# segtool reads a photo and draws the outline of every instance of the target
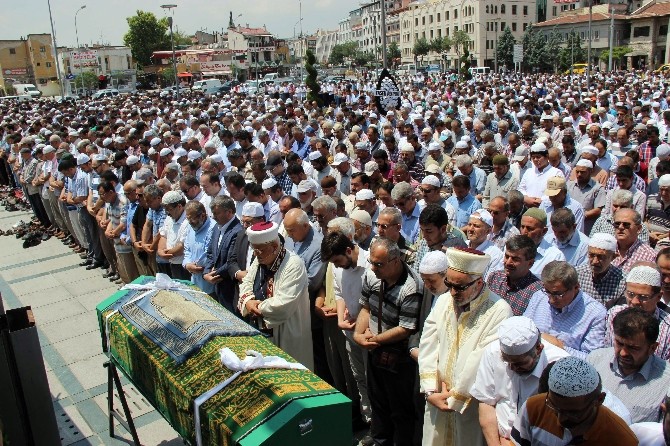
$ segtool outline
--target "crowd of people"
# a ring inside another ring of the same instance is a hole
[[[352,400],[354,430],[369,429],[361,445],[670,445],[670,420],[665,407],[670,381],[670,90],[667,79],[652,73],[619,72],[579,76],[525,75],[485,76],[461,83],[438,77],[398,79],[403,95],[398,110],[379,110],[374,101],[374,83],[357,79],[330,85],[318,103],[289,89],[210,96],[188,91],[177,97],[148,93],[72,103],[43,100],[21,103],[0,100],[0,184],[23,190],[40,225],[79,254],[86,269],[100,269],[104,277],[123,286],[141,275],[167,274],[172,278],[189,280]]]

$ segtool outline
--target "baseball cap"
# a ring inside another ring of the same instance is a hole
[[[547,185],[544,194],[550,197],[553,196],[558,195],[561,191],[566,189],[566,182],[565,178],[561,177],[552,177],[547,180]]]

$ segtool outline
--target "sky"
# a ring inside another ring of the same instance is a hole
[[[77,27],[80,45],[99,43],[122,45],[127,26],[126,18],[135,14],[137,9],[153,12],[159,19],[168,13],[159,6],[166,4],[177,4],[177,8],[173,9],[175,25],[180,31],[190,35],[199,30],[211,32],[227,27],[231,10],[235,23],[243,26],[260,27],[264,25],[272,33],[279,37],[292,37],[294,32],[299,35],[300,0],[227,0],[223,1],[201,0],[93,0],[51,0],[51,5],[58,46],[75,46],[76,42],[74,20],[76,11],[82,6],[87,6],[77,14]],[[0,18],[0,40],[18,39],[29,34],[51,33],[47,0],[25,0],[13,3],[11,8],[3,8]],[[339,21],[360,4],[358,0],[304,0],[302,4],[303,32],[309,34],[319,29],[336,30]]]

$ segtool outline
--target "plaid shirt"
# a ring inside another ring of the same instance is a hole
[[[625,288],[624,274],[620,268],[613,266],[610,267],[602,278],[595,284],[590,264],[586,263],[579,266],[576,269],[580,286],[580,289],[604,305],[608,301],[619,298],[622,294]]]
[[[647,194],[646,193],[646,184],[644,180],[638,175],[634,173],[633,182],[634,186],[643,193]],[[615,190],[619,189],[618,183],[617,183],[615,174],[609,176],[606,187],[606,190]]]
[[[530,272],[523,278],[510,285],[504,270],[491,272],[487,281],[487,285],[491,291],[498,295],[503,299],[508,302],[515,316],[523,315],[533,294],[543,288],[543,282]]]
[[[518,230],[508,218],[505,223],[501,229],[498,233],[491,232],[487,237],[490,241],[502,251],[504,252],[506,247],[505,245],[507,240],[514,236],[519,235],[520,233],[519,228]]]
[[[654,312],[654,316],[659,319],[659,334],[657,340],[658,344],[659,344],[654,354],[664,360],[670,360],[670,314],[662,309],[657,307]],[[605,346],[613,346],[613,328],[612,324],[614,319],[619,312],[628,307],[627,305],[618,305],[613,307],[608,311],[607,316],[605,339]]]
[[[446,252],[446,249],[450,247],[467,247],[462,232],[457,228],[452,226],[450,231],[447,233],[447,237],[442,243],[441,249]],[[421,238],[416,246],[416,260],[412,268],[416,272],[418,272],[419,266],[424,256],[429,252],[434,250],[429,247],[425,239]]]
[[[280,186],[286,195],[290,195],[292,190],[293,184],[291,180],[286,171],[285,169],[280,175],[274,177],[277,182]]]
[[[646,141],[638,146],[638,150],[640,157],[640,163],[649,163],[651,159],[656,156],[656,148],[651,146],[650,141]]]
[[[423,164],[416,159],[412,164],[408,164],[408,170],[410,177],[420,183],[423,179],[425,177],[425,173]]]
[[[632,269],[635,264],[641,261],[655,262],[656,256],[656,251],[647,244],[642,242],[638,239],[631,246],[623,257],[619,255],[612,261],[612,265],[619,267],[625,275]]]

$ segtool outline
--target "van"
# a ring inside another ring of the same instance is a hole
[[[269,74],[265,74],[263,78],[264,81],[274,80],[278,78],[280,74],[276,73],[267,73]]]
[[[15,89],[17,95],[29,95],[33,98],[39,98],[42,96],[42,92],[33,84],[13,84],[13,88]]]
[[[396,72],[400,75],[411,75],[416,74],[416,65],[414,64],[403,64],[398,67],[398,68]]]
[[[192,90],[197,91],[201,91],[206,94],[212,94],[217,93],[222,85],[221,81],[218,79],[208,79],[204,80],[193,82]]]
[[[437,73],[441,72],[441,68],[440,65],[434,64],[430,65],[427,65],[425,68],[425,72],[428,73]]]
[[[490,67],[489,67],[483,66],[485,67],[473,67],[469,68],[469,71],[471,75],[485,75],[489,74],[491,70]]]

